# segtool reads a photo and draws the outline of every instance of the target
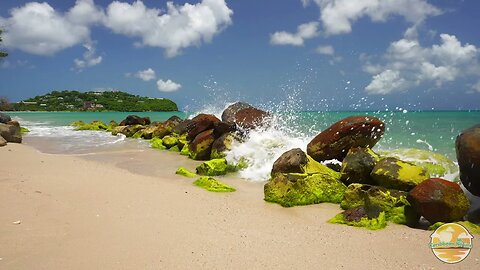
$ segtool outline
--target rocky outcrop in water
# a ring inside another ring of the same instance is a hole
[[[125,118],[125,119],[121,121],[119,125],[122,126],[137,125],[141,125],[146,126],[144,125],[149,125],[151,122],[149,117],[143,117],[143,118],[136,115],[130,115]]]
[[[460,172],[460,179],[463,184],[467,190],[476,196],[480,196],[480,125],[476,125],[463,131],[456,139],[456,153],[458,161]]]
[[[317,135],[307,146],[307,152],[311,157],[320,162],[326,160],[335,159],[341,161],[344,159],[350,149],[354,147],[372,148],[381,138],[383,136],[385,128],[385,124],[377,118],[369,116],[352,116],[339,121]]]

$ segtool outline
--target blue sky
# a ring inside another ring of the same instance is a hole
[[[480,22],[478,1],[374,0],[256,0],[226,1],[222,0],[152,1],[48,0],[44,2],[1,0],[0,5],[0,25],[4,30],[2,48],[11,54],[0,63],[0,95],[15,101],[52,91],[65,89],[85,91],[103,89],[116,89],[145,96],[172,98],[183,108],[194,109],[207,105],[217,105],[240,99],[258,105],[270,106],[288,105],[299,110],[353,110],[404,109],[411,110],[480,109]]]

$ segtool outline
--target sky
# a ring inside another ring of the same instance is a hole
[[[194,110],[210,106],[222,106],[227,102],[242,100],[264,108],[309,110],[480,110],[480,2],[475,0],[260,0],[205,0],[163,1],[47,0],[40,2],[13,0],[1,0],[0,5],[0,28],[4,29],[0,48],[10,54],[7,58],[0,60],[0,95],[17,101],[56,90],[102,91],[115,89],[142,96],[171,98],[184,110]]]

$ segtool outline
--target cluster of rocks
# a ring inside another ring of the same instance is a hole
[[[0,147],[5,146],[8,142],[17,143],[21,143],[22,141],[22,131],[24,132],[28,132],[28,130],[24,128],[21,128],[19,123],[17,121],[10,119],[12,118],[8,115],[3,113],[0,113]]]
[[[277,159],[273,165],[270,179],[264,186],[265,200],[287,207],[298,205],[314,204],[323,202],[338,203],[345,211],[334,217],[330,222],[377,229],[385,227],[388,221],[411,226],[416,226],[421,218],[431,223],[461,221],[469,209],[470,202],[458,183],[431,177],[449,173],[455,168],[455,164],[442,155],[428,151],[410,149],[376,154],[371,148],[384,136],[385,124],[377,118],[368,116],[352,116],[337,122],[316,136],[307,146],[307,154],[300,149],[293,149],[286,152]],[[479,144],[480,126],[476,126],[474,133],[470,130],[461,134],[457,140],[457,152],[459,152],[460,178],[468,190],[474,194],[480,194],[479,186],[480,166],[480,149],[475,149]],[[333,159],[341,162],[341,167],[330,166],[329,162]],[[410,157],[415,159],[415,163],[406,161]],[[440,162],[431,162],[433,156]],[[406,160],[398,159],[404,156]]]

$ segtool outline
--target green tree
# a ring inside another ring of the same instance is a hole
[[[5,51],[0,51],[0,58],[4,58],[4,57],[8,56],[8,53],[4,52]],[[0,29],[0,46],[2,42],[2,38],[1,35],[3,32],[4,31]]]

